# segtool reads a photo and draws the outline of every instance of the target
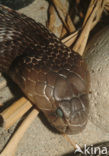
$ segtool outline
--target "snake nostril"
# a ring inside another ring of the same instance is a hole
[[[76,98],[76,97],[72,99],[71,102],[71,109],[72,113],[74,113],[82,110],[83,109],[81,101],[80,102],[79,98]]]
[[[73,98],[71,102],[71,107],[70,122],[73,124],[82,124],[87,120],[88,112],[85,105],[81,99],[79,98]]]

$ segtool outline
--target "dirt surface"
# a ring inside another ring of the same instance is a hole
[[[51,130],[48,128],[48,124],[44,121],[44,116],[40,116],[42,117],[37,117],[35,120],[28,129],[27,131],[20,142],[18,146],[16,156],[62,156],[62,155],[72,151],[73,147],[65,140],[63,136],[55,133]],[[70,136],[71,140],[82,146],[86,143],[87,145],[103,141],[108,141],[109,139],[109,133],[96,126],[96,124],[89,119],[88,123],[85,129],[82,133],[75,135]],[[19,11],[41,23],[45,25],[46,25],[47,15],[48,2],[44,0],[35,0],[33,3],[26,7],[20,10]],[[15,126],[8,131],[4,131],[1,127],[0,132],[0,149],[2,149],[4,145],[7,141],[13,131]],[[2,101],[0,101],[0,103],[9,99],[13,98],[13,94],[10,91],[8,87],[6,87],[0,91],[0,96],[2,96]],[[108,52],[107,50],[108,56],[108,60],[109,58],[109,46],[108,46]],[[102,97],[100,96],[101,100],[103,98],[104,100],[104,93]],[[108,73],[108,81],[109,79],[109,71]],[[109,109],[109,101],[107,104]],[[99,85],[97,89],[99,90]],[[109,45],[109,43],[108,41],[108,45]]]
[[[90,85],[90,89],[92,93],[90,95],[90,107],[91,105],[90,113],[90,117],[92,122],[103,130],[107,132],[109,132],[109,93],[109,26],[107,26],[99,32],[95,35],[94,34],[93,38],[87,47],[88,54],[87,55],[87,63],[90,71],[91,81]]]

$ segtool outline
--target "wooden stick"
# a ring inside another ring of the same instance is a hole
[[[63,27],[62,28],[62,32],[61,30],[60,38],[63,38],[67,33],[66,29]]]
[[[80,35],[78,39],[73,48],[73,50],[77,52],[81,55],[83,55],[84,50],[87,42],[90,31],[95,25],[97,23],[101,16],[101,13],[103,11],[104,4],[104,3],[101,2],[103,1],[101,0],[95,0],[97,1],[92,0],[89,7],[88,11],[85,18],[85,22],[83,23],[83,27]],[[97,16],[98,13],[98,16],[96,20],[94,21],[96,22],[93,22],[95,17]],[[101,12],[100,10],[101,5],[102,3],[102,11]],[[99,15],[99,10],[100,12],[100,13]],[[91,10],[90,8],[91,5]]]
[[[63,5],[59,0],[52,0],[52,2],[56,8],[59,13],[60,17],[61,18],[64,25],[67,31],[68,30],[70,32],[72,32],[76,30],[75,27],[71,21],[72,21],[69,15],[67,15],[67,19],[70,21],[70,25],[67,24],[65,20],[66,14],[66,10],[65,12],[66,9]],[[61,15],[61,11],[62,12],[64,16]],[[64,18],[63,19],[63,17],[64,17]]]
[[[76,30],[74,26],[73,24],[72,26],[72,21],[69,15],[69,13],[66,18],[66,23],[70,32],[72,33],[73,32]],[[61,31],[61,37],[60,35],[61,39],[67,32],[64,26],[63,25],[62,33]]]
[[[69,47],[73,44],[77,37],[79,33],[79,31],[77,31],[73,33],[61,41],[67,46],[68,47]]]
[[[91,0],[90,5],[89,3],[89,7],[86,14],[83,24],[83,27],[85,25],[88,19],[92,12],[97,1],[98,0]]]
[[[6,129],[8,129],[18,120],[32,107],[32,105],[26,98],[22,97],[22,98],[14,103],[9,107],[3,111],[0,115],[0,116],[2,119],[3,123],[0,125],[4,125],[2,126]]]
[[[73,50],[77,52],[81,55],[83,55],[84,50],[86,45],[89,33],[93,28],[99,20],[104,7],[108,5],[109,5],[109,0],[105,1],[103,1],[103,4],[102,1],[100,0],[92,0],[90,4],[87,12],[85,18],[84,23],[83,21],[82,31],[79,37],[79,38],[73,47]],[[74,43],[77,38],[79,34],[79,31],[76,31],[76,32],[70,35],[61,41],[65,44],[65,45],[69,47],[70,46]],[[95,22],[92,22],[95,14],[97,15],[97,20],[96,18]],[[94,8],[95,7],[95,9],[94,14],[92,11]],[[96,7],[95,6],[95,2],[97,2],[97,6]],[[101,4],[102,3],[102,8],[100,9]],[[92,12],[92,16],[91,14]],[[99,12],[100,11],[100,14]]]
[[[63,134],[62,133],[63,136],[66,140],[68,142],[73,146],[74,150],[76,149],[76,144],[74,140],[73,141],[67,136],[69,135]]]
[[[109,0],[106,0],[105,5],[105,10],[109,11]]]
[[[35,109],[32,110],[32,111],[28,116],[22,123],[19,128],[18,128],[16,132],[13,136],[10,141],[7,145],[3,151],[0,155],[1,156],[10,156],[8,155],[13,156],[15,153],[16,149],[19,142],[23,136],[25,132],[28,128],[30,125],[34,120],[38,114],[39,112]]]
[[[56,0],[52,0],[52,3],[55,5],[50,5],[49,10],[50,18],[49,16],[49,21],[47,22],[47,26],[49,29],[50,30],[56,35],[59,37],[63,37],[63,35],[67,32],[74,32],[76,30],[74,24],[73,24],[71,19],[68,13],[67,13],[68,11],[67,10],[60,1]],[[61,20],[60,24],[59,21],[57,26],[57,22],[58,20]],[[55,24],[56,21],[56,26]],[[59,13],[59,17],[58,15]]]
[[[63,27],[61,22],[60,21],[58,25],[54,24],[57,23],[58,19],[59,21],[59,17],[58,17],[54,7],[52,6],[54,5],[50,5],[49,10],[49,16],[50,14],[49,19],[47,23],[47,26],[50,31],[53,32],[56,36],[60,37],[62,29],[62,27]]]

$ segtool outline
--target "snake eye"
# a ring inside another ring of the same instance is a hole
[[[57,108],[56,113],[58,117],[62,118],[64,114],[63,115],[63,111],[59,108]]]

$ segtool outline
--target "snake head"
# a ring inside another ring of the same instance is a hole
[[[77,73],[71,72],[72,73],[67,72],[67,76],[64,74],[60,74],[56,80],[54,88],[53,95],[55,100],[56,110],[49,114],[49,116],[47,113],[48,119],[53,126],[59,131],[62,133],[71,134],[75,134],[81,132],[85,127],[87,123],[88,116],[89,110],[89,104],[87,87],[85,82]],[[65,71],[63,72],[65,73]]]

